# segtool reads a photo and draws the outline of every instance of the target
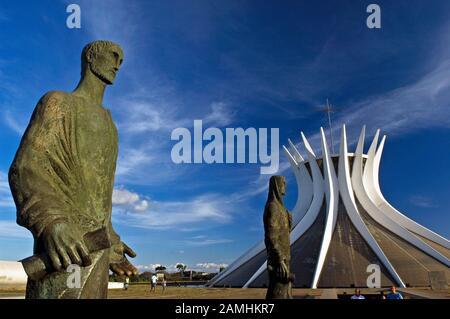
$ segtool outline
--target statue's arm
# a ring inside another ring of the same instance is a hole
[[[270,203],[267,207],[264,220],[266,232],[266,245],[269,244],[270,246],[269,252],[270,256],[270,263],[268,263],[268,270],[276,274],[279,279],[285,281],[289,275],[288,267],[285,256],[286,252],[283,246],[283,236],[289,236],[289,232],[284,225],[286,223],[281,218],[286,218],[285,213],[279,206],[274,203]]]
[[[36,239],[43,243],[44,250],[50,259],[55,270],[60,270],[71,264],[76,264],[87,266],[91,264],[91,260],[77,225],[71,222],[71,215],[77,213],[80,209],[80,200],[76,195],[82,184],[77,174],[78,166],[74,135],[72,103],[66,103],[67,93],[59,92],[49,92],[41,99],[36,107],[18,150],[9,172],[9,183],[17,208],[17,222],[31,231]]]
[[[65,173],[63,168],[65,159],[64,153],[65,143],[61,138],[60,134],[63,130],[67,110],[62,110],[64,97],[63,93],[49,92],[41,98],[36,107],[9,171],[9,181],[11,189],[17,208],[17,222],[31,231],[37,239],[46,226],[56,220],[66,221],[68,217],[67,204],[67,199],[61,188]]]
[[[292,229],[293,218],[292,213],[288,210],[286,208],[286,211],[288,218],[289,231],[293,230]]]
[[[282,255],[282,250],[280,238],[283,234],[282,224],[280,218],[279,206],[278,208],[274,203],[270,203],[266,210],[265,219],[266,239],[269,241],[271,249],[270,248],[272,260],[277,263],[280,263],[284,258]]]
[[[120,237],[114,229],[112,225],[112,223],[110,220],[109,224],[108,229],[109,227],[109,232],[111,240],[112,245],[119,244],[121,241]]]

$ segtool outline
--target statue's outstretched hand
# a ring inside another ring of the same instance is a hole
[[[120,242],[112,247],[111,255],[110,268],[111,271],[118,275],[125,275],[130,276],[138,274],[138,269],[131,264],[128,260],[125,255],[129,256],[129,257],[133,258],[137,255],[131,248],[124,243]]]
[[[53,268],[58,271],[65,269],[72,264],[76,264],[82,266],[89,266],[92,262],[88,252],[88,250],[84,243],[82,234],[78,230],[76,226],[61,220],[55,220],[44,229],[41,236],[42,236],[44,246]]]

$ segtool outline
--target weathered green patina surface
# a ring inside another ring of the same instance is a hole
[[[37,104],[9,172],[9,180],[13,196],[17,207],[17,222],[31,231],[35,240],[34,253],[47,255],[52,268],[46,276],[39,280],[28,280],[27,291],[27,298],[103,298],[107,296],[108,268],[117,273],[131,275],[137,273],[137,269],[129,263],[124,254],[134,257],[134,252],[122,242],[111,225],[112,196],[118,148],[118,134],[109,110],[103,107],[103,98],[105,87],[113,83],[117,72],[123,60],[123,53],[119,45],[106,41],[96,41],[86,46],[82,54],[82,77],[78,86],[72,93],[55,91],[45,94]],[[107,227],[112,247],[90,254],[82,236],[103,227]],[[81,285],[77,288],[68,288],[67,281],[69,274],[65,270],[69,264],[77,264],[81,266]]]
[[[269,278],[269,285],[266,297],[268,299],[292,299],[292,289],[291,285],[293,277],[290,271],[290,232],[292,224],[292,220],[291,213],[285,207],[283,203],[283,196],[285,195],[286,185],[284,176],[271,176],[269,184],[269,192],[267,201],[265,206],[264,215],[265,243],[267,252],[267,266]]]

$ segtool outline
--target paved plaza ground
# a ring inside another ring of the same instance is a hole
[[[129,290],[117,289],[109,289],[108,298],[113,299],[264,299],[266,290],[262,288],[251,288],[247,289],[235,288],[214,288],[192,287],[167,287],[164,292],[161,286],[158,286],[156,292],[150,292],[150,287],[146,284],[130,285]],[[293,289],[293,295],[295,299],[335,299],[345,293],[350,297],[353,293],[354,289]],[[437,291],[424,288],[422,289],[405,289],[401,290],[406,299],[450,299],[450,290],[443,290]],[[12,298],[19,299],[24,298],[24,287],[11,287],[7,288],[0,288],[0,299],[7,299]],[[376,297],[379,293],[380,289],[361,289],[362,294],[368,297]]]

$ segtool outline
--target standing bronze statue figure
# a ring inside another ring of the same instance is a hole
[[[285,195],[286,185],[284,176],[271,176],[269,184],[269,192],[267,201],[265,206],[264,215],[265,242],[267,253],[267,267],[269,280],[269,284],[266,299],[292,299],[292,287],[293,275],[290,271],[290,232],[292,224],[292,218],[290,213],[285,207],[283,203],[283,196]]]
[[[53,91],[46,93],[37,104],[9,172],[9,182],[17,209],[17,222],[31,231],[34,238],[34,256],[24,261],[24,267],[29,276],[26,293],[26,298],[106,298],[110,268],[116,274],[129,276],[137,274],[137,270],[124,255],[134,257],[135,253],[123,242],[113,229],[111,224],[112,196],[118,148],[117,131],[109,110],[102,105],[106,85],[112,85],[123,60],[123,52],[119,45],[108,41],[96,41],[83,48],[81,81],[72,93]],[[80,265],[70,268],[79,271],[79,282],[70,279],[78,274],[65,271],[69,265]]]

